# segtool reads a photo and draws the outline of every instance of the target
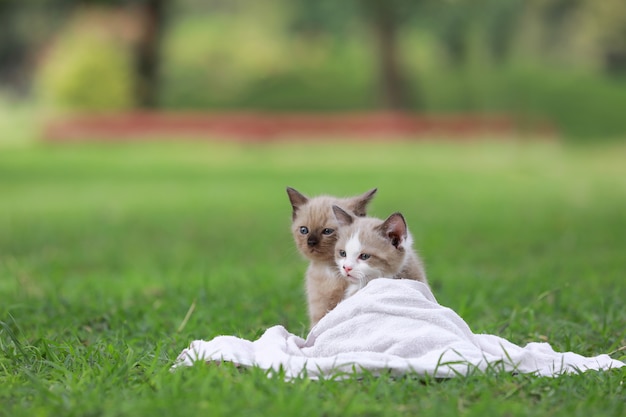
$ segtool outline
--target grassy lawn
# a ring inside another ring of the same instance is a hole
[[[369,213],[382,218],[397,210],[404,213],[424,261],[437,300],[457,311],[475,332],[495,333],[521,345],[531,341],[548,341],[558,351],[574,351],[587,356],[611,352],[613,358],[625,360],[626,330],[626,145],[574,147],[552,143],[485,142],[471,143],[363,143],[330,141],[317,144],[242,145],[219,143],[160,143],[10,146],[0,151],[0,415],[56,416],[179,415],[357,416],[407,415],[434,416],[458,415],[499,416],[503,415],[622,416],[626,413],[626,370],[566,376],[556,379],[490,374],[443,381],[365,376],[344,381],[284,381],[255,369],[241,371],[231,366],[197,366],[171,374],[169,368],[180,351],[192,340],[230,334],[255,340],[267,327],[280,323],[293,333],[306,335],[306,315],[302,279],[306,264],[297,253],[289,235],[290,207],[284,188],[289,185],[311,195],[321,193],[349,195],[380,188]]]

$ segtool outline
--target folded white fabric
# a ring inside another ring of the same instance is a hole
[[[175,366],[191,365],[195,361],[229,361],[240,365],[277,371],[282,368],[286,378],[305,377],[316,379],[322,377],[339,377],[364,370],[374,374],[389,372],[396,375],[409,373],[442,378],[466,375],[477,370],[484,371],[491,369],[534,374],[542,376],[558,376],[564,373],[620,368],[626,365],[605,355],[586,357],[570,352],[564,353],[555,352],[548,343],[530,343],[522,348],[498,336],[473,333],[463,319],[452,310],[438,304],[428,287],[418,281],[383,279],[374,280],[353,296],[342,302],[322,319],[311,331],[306,340],[290,333],[282,326],[271,327],[255,342],[231,336],[220,336],[208,341],[198,340],[191,343],[190,347],[182,351]]]

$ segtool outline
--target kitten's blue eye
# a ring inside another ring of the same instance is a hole
[[[307,227],[303,226],[302,225],[299,230],[301,234],[306,235],[304,234],[308,234],[309,231]]]
[[[334,229],[326,228],[324,230],[323,228],[322,234],[325,235],[329,235],[333,233],[334,231]]]
[[[343,250],[339,250],[339,256],[342,257],[346,257],[346,252]]]
[[[359,255],[359,259],[361,260],[365,260],[369,259],[371,255],[363,253]]]

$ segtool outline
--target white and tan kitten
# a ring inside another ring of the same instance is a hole
[[[310,262],[305,275],[305,283],[310,324],[311,328],[343,299],[348,282],[337,278],[337,271],[335,263],[335,245],[337,238],[338,223],[332,209],[333,205],[340,207],[352,216],[359,218],[366,215],[366,208],[378,189],[373,189],[359,196],[347,198],[339,198],[325,195],[309,198],[292,188],[288,187],[287,193],[293,209],[292,218],[292,232],[297,248]]]
[[[383,277],[387,278],[416,280],[428,284],[422,261],[412,248],[413,239],[408,230],[404,217],[399,213],[394,213],[385,220],[369,217],[356,217],[335,205],[333,211],[340,226],[335,249],[335,259],[340,275],[348,284],[344,295],[344,299],[352,295],[365,286],[370,280]]]

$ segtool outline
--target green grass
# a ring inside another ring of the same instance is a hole
[[[0,416],[270,415],[274,416],[501,415],[622,416],[626,411],[625,371],[595,372],[552,379],[500,374],[475,375],[446,381],[365,376],[344,381],[283,381],[280,375],[268,378],[263,371],[201,365],[173,373],[168,370],[178,354],[191,340],[231,334],[254,340],[269,326],[280,323],[296,334],[305,335],[306,316],[302,285],[305,262],[297,255],[289,234],[290,208],[285,191],[287,184],[309,194],[326,193],[349,195],[379,187],[370,214],[383,217],[398,209],[404,213],[426,265],[438,301],[462,314],[474,331],[498,334],[518,344],[547,340],[557,350],[570,350],[586,355],[614,352],[626,344],[625,275],[626,265],[626,146],[622,144],[588,147],[542,143],[497,142],[453,143],[361,143],[331,141],[315,144],[236,145],[223,143],[46,145],[1,148],[0,157]],[[193,302],[196,307],[185,326],[180,325]],[[625,361],[624,350],[611,355]]]

